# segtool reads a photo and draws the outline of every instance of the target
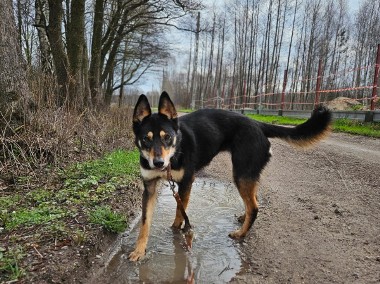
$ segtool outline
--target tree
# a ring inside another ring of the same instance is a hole
[[[12,4],[12,0],[4,0],[0,2],[0,111],[1,115],[0,119],[1,123],[8,122],[15,119],[24,119],[30,103],[31,101],[31,96],[27,82],[26,66],[22,56],[18,38],[19,40],[19,34],[16,25]]]

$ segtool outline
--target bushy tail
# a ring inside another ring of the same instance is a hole
[[[268,124],[262,123],[261,128],[265,135],[269,138],[278,138],[283,139],[292,144],[302,147],[306,147],[311,146],[321,140],[329,134],[332,115],[330,111],[326,108],[322,106],[318,106],[313,112],[311,117],[305,122],[295,127],[287,127]]]

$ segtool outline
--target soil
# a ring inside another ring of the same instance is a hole
[[[365,108],[361,103],[354,99],[353,99],[346,97],[339,97],[327,102],[326,105],[327,105],[329,109],[334,110],[342,111],[345,110],[354,110],[352,109],[360,110],[364,110]]]
[[[371,138],[335,133],[317,147],[307,150],[296,149],[279,140],[272,140],[273,157],[262,175],[259,197],[260,209],[257,220],[243,244],[245,249],[242,253],[242,257],[249,267],[233,279],[233,283],[380,283],[380,180],[379,176],[380,160],[380,139]],[[49,258],[41,259],[45,271],[44,275],[52,274],[47,283],[84,283],[91,267],[96,269],[98,260],[117,237],[101,233],[96,244],[91,247],[77,248],[70,246]],[[221,180],[231,180],[231,165],[229,153],[222,153],[199,175],[206,174]],[[33,282],[44,279],[39,275]],[[141,194],[136,189],[136,196]]]
[[[65,224],[73,229],[79,228],[85,231],[86,234],[85,241],[79,242],[71,238],[58,240],[42,238],[38,241],[27,235],[23,237],[23,241],[27,242],[26,247],[30,248],[26,253],[21,266],[26,272],[25,276],[18,281],[14,281],[2,282],[0,276],[0,283],[36,283],[40,284],[49,283],[82,283],[87,277],[89,272],[104,252],[108,250],[117,239],[119,235],[105,230],[90,223],[83,213],[73,218],[68,218]],[[142,197],[142,185],[140,181],[130,183],[127,187],[119,188],[109,200],[107,204],[113,208],[117,208],[130,220],[136,219],[136,214],[141,210],[140,208]],[[33,241],[36,243],[28,243],[28,237],[32,239],[29,242]],[[25,231],[19,233],[25,235]]]

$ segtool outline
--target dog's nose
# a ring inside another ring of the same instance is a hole
[[[153,159],[153,163],[156,168],[162,168],[164,165],[164,161],[163,159],[159,157],[160,158],[155,158]]]

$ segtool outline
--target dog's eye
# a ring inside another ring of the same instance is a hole
[[[169,134],[165,134],[163,138],[164,142],[166,143],[170,143],[171,141],[171,136]]]
[[[144,144],[146,145],[150,144],[151,140],[148,136],[144,136],[143,139]]]

